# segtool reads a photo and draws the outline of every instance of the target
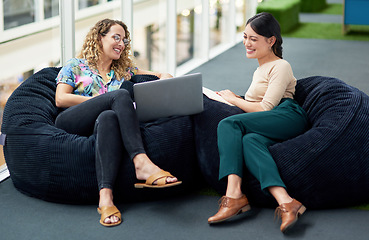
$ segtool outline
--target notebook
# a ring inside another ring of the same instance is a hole
[[[165,117],[190,115],[202,112],[203,108],[202,77],[201,73],[196,73],[177,77],[134,84],[133,87],[136,109],[136,111],[139,121],[145,122]]]

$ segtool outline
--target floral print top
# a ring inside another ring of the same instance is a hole
[[[119,89],[124,79],[117,79],[113,70],[109,71],[111,72],[107,74],[109,80],[107,83],[96,70],[90,69],[85,59],[71,58],[66,64],[60,71],[56,79],[57,84],[61,83],[65,83],[73,87],[73,93],[77,95],[88,96],[94,96],[103,94],[107,92],[113,91]],[[137,72],[137,67],[127,69],[131,76],[135,75]]]

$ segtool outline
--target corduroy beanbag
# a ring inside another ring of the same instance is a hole
[[[369,202],[369,129],[367,125],[369,117],[369,96],[337,79],[317,76],[298,80],[296,88],[296,100],[306,111],[312,126],[306,133],[284,142],[273,145],[270,149],[290,194],[310,208],[328,208],[345,206]],[[49,201],[68,203],[79,203],[96,202],[98,197],[95,168],[94,152],[95,136],[84,137],[67,133],[54,126],[54,120],[61,109],[55,107],[54,98],[56,85],[54,80],[60,68],[47,68],[35,74],[15,90],[5,106],[2,130],[7,135],[4,153],[13,183],[17,189],[26,194]],[[134,189],[133,185],[136,181],[133,163],[126,156],[122,161],[115,188],[115,198],[119,200],[132,201],[164,197],[185,192],[194,186],[195,181],[199,181],[198,170],[200,169],[204,179],[220,193],[224,193],[226,183],[218,181],[219,160],[216,131],[219,120],[232,115],[242,113],[241,109],[208,99],[204,95],[204,112],[193,116],[175,117],[161,119],[152,122],[141,124],[141,131],[145,147],[150,158],[162,168],[172,173],[184,182],[181,186],[163,190],[152,190]],[[275,206],[275,200],[261,192],[259,182],[245,170],[244,189],[252,204],[263,206]]]
[[[369,96],[338,79],[318,76],[298,80],[296,88],[296,100],[307,112],[311,127],[307,132],[292,139],[273,145],[269,149],[278,166],[282,178],[290,195],[303,203],[309,208],[325,208],[340,207],[369,202],[369,130],[368,126],[369,116]],[[195,138],[199,163],[202,173],[209,184],[221,194],[225,193],[225,182],[218,181],[219,159],[217,150],[216,129],[219,121],[228,116],[243,112],[239,109],[205,98],[204,102],[205,110],[194,117]],[[260,189],[260,183],[245,169],[243,188],[251,203],[255,205],[275,207],[276,203],[273,197],[265,195]]]
[[[4,147],[4,153],[10,175],[15,187],[20,191],[28,195],[49,201],[67,203],[83,203],[92,202],[97,203],[98,192],[95,169],[95,158],[94,154],[95,136],[84,137],[68,133],[54,126],[54,122],[57,115],[61,110],[56,107],[54,98],[56,87],[55,78],[61,68],[46,68],[32,76],[20,85],[12,94],[5,107],[2,128],[2,132],[6,134],[6,143]],[[141,131],[146,151],[152,161],[164,170],[169,171],[184,182],[181,186],[160,190],[135,189],[133,184],[137,181],[135,176],[134,165],[127,155],[122,161],[114,191],[114,198],[129,201],[133,201],[170,196],[184,192],[192,187],[192,183],[198,178],[198,171],[195,152],[194,138],[192,132],[192,121],[189,116],[165,118],[156,121],[140,124]]]

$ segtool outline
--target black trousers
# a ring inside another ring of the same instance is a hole
[[[70,107],[58,115],[55,123],[56,127],[60,128],[71,134],[76,134],[84,136],[89,136],[95,133],[96,135],[95,151],[96,157],[96,171],[99,190],[103,188],[108,188],[113,189],[114,184],[122,157],[124,152],[123,145],[132,160],[138,154],[145,153],[143,145],[137,116],[131,99],[128,91],[120,89],[100,95],[75,106]]]

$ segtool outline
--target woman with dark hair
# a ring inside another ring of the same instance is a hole
[[[292,138],[304,132],[307,128],[308,122],[306,114],[293,98],[295,90],[296,81],[289,63],[282,59],[282,41],[279,23],[270,13],[261,13],[249,19],[245,27],[243,43],[246,49],[246,57],[258,59],[259,66],[254,73],[252,82],[247,92],[244,99],[228,90],[218,92],[225,100],[242,109],[247,113],[232,116],[222,120],[218,126],[218,143],[220,158],[219,180],[227,177],[227,187],[225,196],[221,198],[220,207],[218,213],[207,220],[209,224],[219,223],[231,218],[236,215],[249,210],[250,206],[247,198],[242,192],[241,188],[244,165],[259,181],[263,192],[270,194],[275,198],[279,205],[275,212],[283,219],[280,228],[283,233],[292,226],[306,209],[302,204],[289,195],[279,174],[277,166],[270,153],[268,147],[274,143]]]
[[[87,34],[79,57],[69,60],[59,73],[56,80],[57,84],[55,99],[57,107],[68,108],[58,115],[55,125],[69,133],[85,136],[96,135],[95,151],[96,161],[96,171],[99,193],[99,206],[98,211],[101,215],[100,223],[105,226],[115,226],[121,223],[121,213],[115,206],[113,202],[113,188],[118,171],[120,162],[123,157],[123,145],[133,162],[138,180],[147,181],[143,183],[136,183],[135,187],[139,188],[148,187],[153,188],[157,187],[161,188],[178,185],[182,183],[168,172],[162,170],[151,161],[145,152],[141,137],[137,116],[129,92],[119,88],[124,81],[129,81],[134,74],[152,74],[162,79],[173,77],[167,73],[156,73],[139,69],[134,66],[130,54],[130,34],[125,24],[117,20],[105,19],[96,23]]]

